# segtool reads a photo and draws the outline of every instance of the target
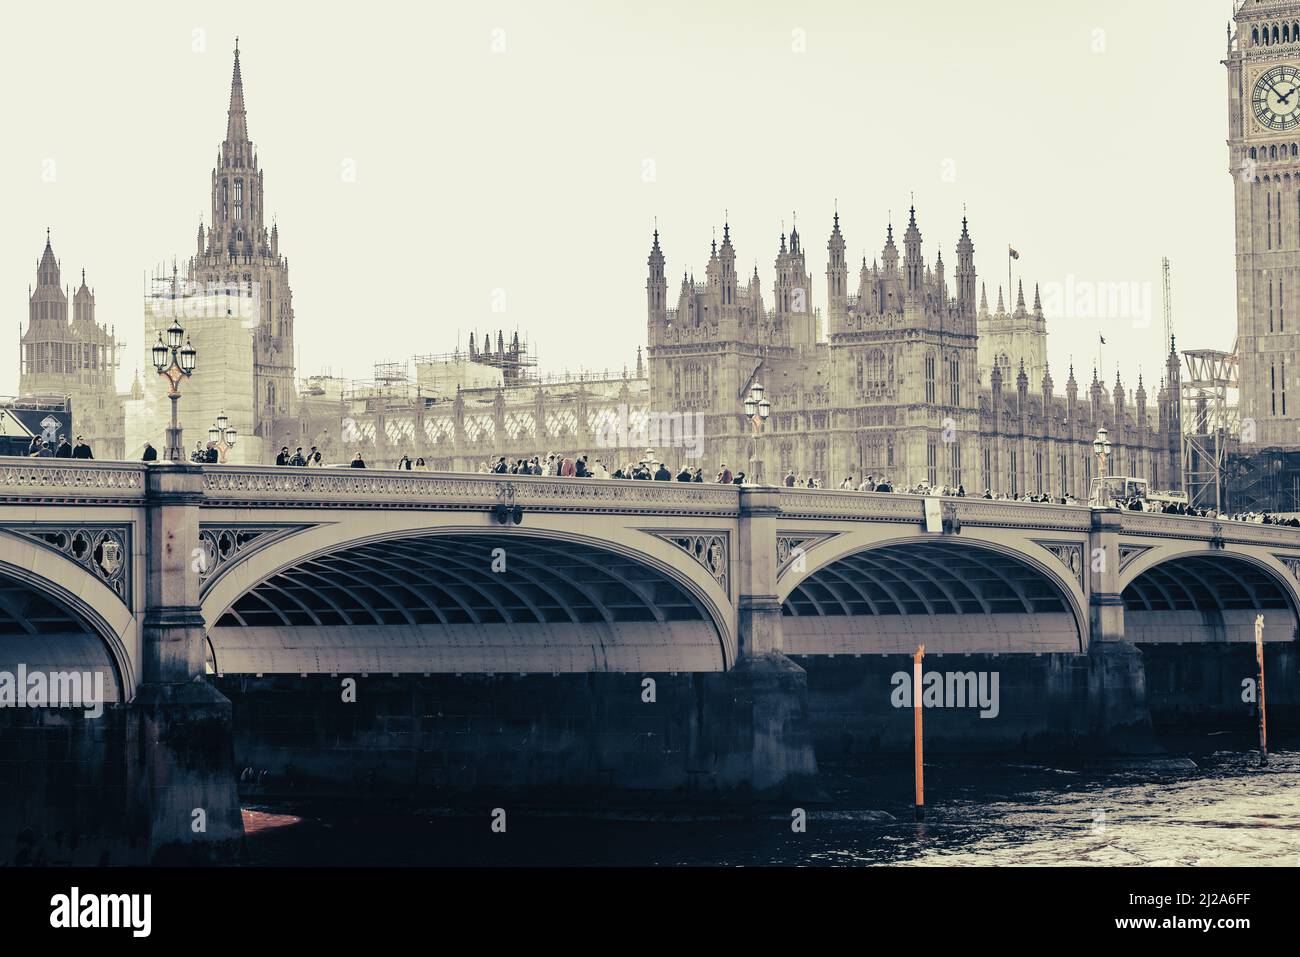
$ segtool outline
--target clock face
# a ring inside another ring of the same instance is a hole
[[[1272,130],[1285,131],[1300,127],[1300,69],[1289,65],[1282,65],[1273,68],[1261,75],[1257,81],[1252,96],[1252,106],[1255,117],[1264,126]]]

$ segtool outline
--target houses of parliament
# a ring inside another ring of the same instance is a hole
[[[751,480],[776,483],[790,470],[830,487],[874,473],[897,485],[964,485],[968,492],[1086,494],[1095,464],[1091,443],[1102,426],[1116,449],[1109,468],[1173,490],[1181,485],[1180,363],[1171,341],[1159,381],[1102,381],[1095,369],[1050,367],[1046,347],[1049,323],[1036,288],[985,286],[976,270],[977,221],[938,226],[948,262],[923,235],[924,209],[897,223],[856,223],[850,210],[826,210],[826,276],[813,282],[804,234],[774,228],[770,237],[736,236],[726,221],[713,241],[683,256],[689,238],[654,231],[646,264],[646,350],[620,372],[549,378],[538,375],[515,334],[489,331],[477,349],[412,359],[417,375],[387,372],[365,381],[318,376],[299,380],[294,364],[295,314],[279,229],[269,218],[265,177],[250,135],[239,49],[235,51],[225,130],[209,179],[210,212],[196,233],[192,252],[149,293],[139,375],[130,393],[117,394],[114,379],[122,350],[112,329],[97,322],[91,287],[66,288],[50,239],[39,259],[20,351],[23,394],[72,395],[76,427],[106,456],[136,456],[144,439],[160,444],[167,410],[163,384],[144,356],[163,322],[152,308],[195,287],[225,284],[256,291],[247,321],[229,322],[228,313],[186,323],[201,360],[180,408],[188,442],[203,438],[209,422],[224,410],[241,435],[230,462],[270,462],[281,445],[318,445],[333,462],[361,452],[372,465],[393,465],[402,454],[423,457],[433,469],[473,470],[500,457],[582,453],[614,467],[646,455],[636,427],[658,415],[695,415],[702,424],[703,456],[691,463],[669,442],[651,449],[666,462],[744,471]],[[1300,306],[1300,3],[1258,0],[1238,5],[1228,40],[1229,169],[1234,185],[1241,416],[1257,431],[1256,443],[1297,448],[1298,393],[1286,386],[1300,365],[1293,332]],[[770,287],[757,269],[743,277],[736,263],[764,249],[775,254]],[[876,235],[880,253],[853,263],[846,254],[849,236]],[[763,388],[772,414],[764,421],[747,415],[744,403],[756,384]],[[610,430],[619,419],[634,428]]]
[[[648,257],[647,300],[649,397],[652,408],[697,412],[704,415],[705,461],[726,463],[761,481],[775,482],[790,470],[830,486],[869,475],[888,478],[895,486],[931,485],[1014,494],[1086,495],[1095,461],[1092,445],[1098,428],[1106,427],[1115,449],[1111,473],[1148,477],[1156,487],[1177,487],[1180,480],[1179,361],[1171,346],[1164,379],[1150,396],[1141,378],[1131,394],[1118,378],[1110,388],[1093,373],[1082,394],[1073,367],[1068,372],[1059,396],[1046,357],[1047,324],[1037,289],[1030,307],[1020,286],[1010,310],[999,288],[996,309],[990,310],[986,288],[978,281],[970,224],[962,218],[951,279],[941,254],[927,260],[917,214],[912,208],[900,245],[888,223],[880,255],[870,265],[863,259],[853,284],[839,212],[834,213],[827,245],[825,313],[813,307],[803,239],[795,228],[779,237],[769,308],[757,270],[743,282],[736,272],[737,254],[728,224],[710,249],[702,283],[686,271],[670,308],[666,255],[656,230]],[[769,420],[751,422],[743,403],[757,382],[771,405]]]

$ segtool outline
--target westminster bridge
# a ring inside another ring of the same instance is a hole
[[[233,845],[240,832],[236,780],[244,793],[621,792],[731,791],[773,795],[815,783],[817,761],[905,746],[912,721],[890,703],[891,681],[923,643],[928,667],[1000,674],[1002,703],[993,722],[959,709],[926,719],[940,748],[1121,746],[1148,736],[1153,716],[1233,715],[1253,670],[1256,617],[1263,615],[1271,701],[1293,708],[1298,697],[1294,653],[1300,595],[1300,529],[1109,509],[959,498],[683,483],[391,471],[12,460],[0,472],[0,673],[77,671],[102,674],[109,708],[100,723],[70,719],[65,709],[7,711],[0,788],[8,823],[29,823],[64,803],[71,829],[106,830],[119,812],[157,858]],[[100,795],[87,808],[59,795]]]

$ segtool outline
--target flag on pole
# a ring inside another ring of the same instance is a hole
[[[1010,258],[1018,260],[1020,255],[1018,251],[1009,245],[1008,250],[1008,254]]]
[[[1099,338],[1100,342],[1101,345],[1105,345],[1106,341],[1104,337],[1099,334]]]

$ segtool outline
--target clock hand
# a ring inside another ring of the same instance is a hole
[[[1284,96],[1279,93],[1277,95],[1279,104],[1286,105],[1289,99],[1300,87],[1294,87]]]

